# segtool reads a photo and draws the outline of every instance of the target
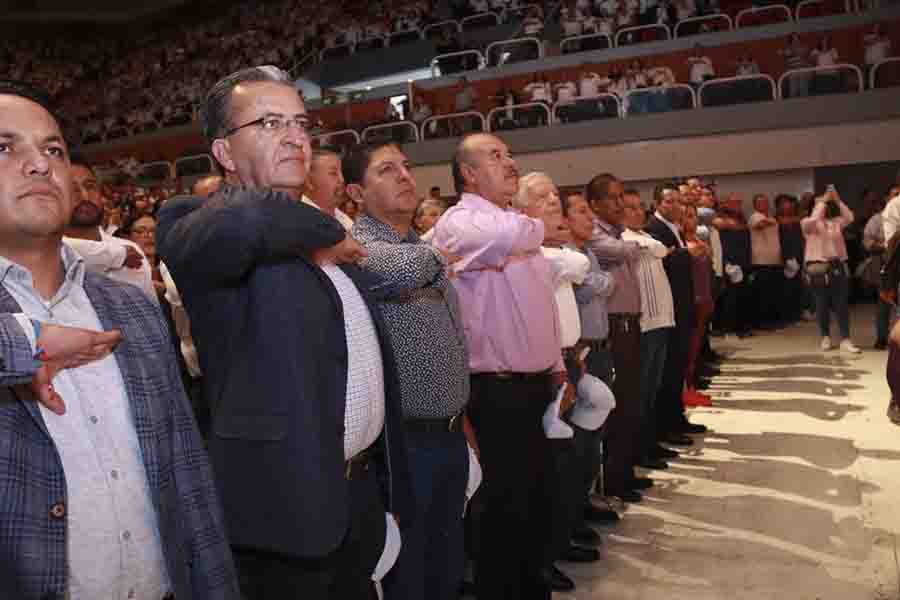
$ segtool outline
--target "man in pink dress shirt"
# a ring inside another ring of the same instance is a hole
[[[550,520],[544,508],[543,471],[550,448],[542,427],[542,416],[565,377],[560,350],[559,324],[550,269],[540,250],[544,237],[544,223],[508,209],[518,189],[518,170],[506,144],[491,134],[472,134],[462,140],[453,159],[453,175],[460,202],[445,213],[435,226],[434,244],[453,258],[454,278],[470,352],[471,390],[468,414],[478,439],[484,476],[482,495],[485,506],[480,529],[481,539],[477,553],[476,589],[478,598],[501,600],[550,599],[548,580],[541,563],[541,547]]]

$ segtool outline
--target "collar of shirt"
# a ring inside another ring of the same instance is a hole
[[[459,204],[470,210],[489,212],[493,211],[506,212],[504,210],[488,200],[476,194],[464,192],[460,198]]]
[[[679,242],[679,244],[684,245],[683,238],[682,240],[680,229],[678,226],[672,223],[664,217],[656,210],[654,216],[664,223],[673,233],[676,237]]]
[[[60,253],[65,274],[63,283],[49,304],[52,306],[57,304],[67,297],[72,285],[83,286],[85,271],[84,261],[74,250],[65,243],[61,243]],[[33,276],[29,270],[1,255],[0,256],[0,286],[8,281],[16,283],[21,286],[33,289]]]
[[[338,208],[335,208],[334,218],[348,231],[353,228],[353,221],[351,218]],[[307,196],[305,194],[301,196],[301,201],[305,204],[323,212],[319,206]]]
[[[410,228],[405,237],[401,236],[399,232],[391,226],[367,214],[363,214],[358,219],[355,226],[355,231],[360,237],[393,243],[418,243],[419,239],[414,230]]]
[[[620,238],[624,230],[621,226],[617,226],[610,224],[603,220],[599,218],[595,218],[594,223],[594,227],[600,229],[607,234],[616,238]]]

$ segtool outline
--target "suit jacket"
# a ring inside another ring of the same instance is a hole
[[[104,328],[122,330],[123,340],[113,353],[123,376],[148,479],[150,494],[158,515],[163,552],[176,597],[180,599],[240,599],[236,575],[209,463],[182,385],[179,369],[162,315],[141,290],[88,271],[83,285]],[[39,364],[33,360],[29,340],[11,313],[22,312],[19,304],[0,286],[0,566],[0,598],[22,600],[63,600],[67,587],[68,576],[65,509],[67,498],[65,474],[55,446],[28,385]]]
[[[663,259],[664,268],[669,280],[673,298],[677,326],[693,326],[695,311],[695,301],[693,283],[693,260],[686,247],[679,244],[678,239],[665,222],[653,215],[644,230],[668,248],[676,249]]]
[[[337,221],[317,210],[273,191],[226,188],[205,201],[189,197],[170,201],[159,213],[158,248],[184,297],[205,378],[205,391],[214,415],[209,447],[233,545],[299,556],[324,556],[340,546],[349,523],[348,483],[344,475],[344,421],[348,361],[342,303],[328,276],[303,254],[316,248],[333,246],[347,235]],[[365,299],[378,331],[384,363],[386,405],[384,429],[377,445],[381,451],[377,465],[387,507],[403,524],[411,520],[412,490],[402,427],[399,388],[393,356],[380,313],[366,291],[373,287],[370,277],[354,266],[342,266]]]

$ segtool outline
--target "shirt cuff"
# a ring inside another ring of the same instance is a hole
[[[33,354],[37,352],[37,334],[35,325],[30,318],[23,313],[15,313],[11,315],[16,319],[29,341],[31,348]]]

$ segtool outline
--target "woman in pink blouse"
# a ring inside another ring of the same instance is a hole
[[[805,251],[805,275],[807,283],[815,298],[817,319],[822,337],[821,350],[826,351],[833,349],[830,333],[830,313],[835,312],[841,337],[840,350],[857,355],[860,351],[849,338],[850,331],[848,301],[849,289],[849,271],[847,265],[848,256],[842,230],[854,221],[854,214],[842,201],[836,191],[831,189],[823,195],[817,198],[811,215],[800,222],[806,240]]]

